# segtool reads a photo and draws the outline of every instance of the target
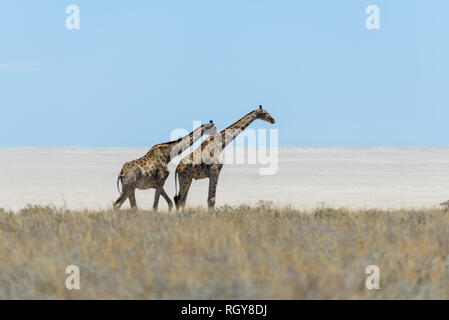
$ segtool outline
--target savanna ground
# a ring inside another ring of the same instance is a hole
[[[118,299],[382,299],[449,299],[449,213],[442,209],[379,211],[371,210],[353,211],[323,207],[308,211],[300,211],[287,208],[274,208],[267,202],[255,207],[220,207],[212,214],[199,209],[192,209],[180,214],[172,213],[92,211],[77,212],[48,207],[29,206],[17,213],[0,210],[0,299]],[[379,265],[381,278],[379,291],[365,289],[366,266]],[[66,275],[65,270],[68,265],[77,265],[80,269],[80,290],[67,290],[65,286]]]

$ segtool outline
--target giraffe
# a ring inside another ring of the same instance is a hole
[[[137,210],[135,194],[135,189],[145,190],[151,188],[156,188],[153,207],[153,211],[157,211],[160,195],[162,195],[167,202],[170,212],[173,206],[172,202],[163,188],[165,182],[169,174],[168,163],[174,158],[188,148],[204,134],[216,134],[217,130],[212,120],[210,122],[199,127],[194,130],[188,135],[180,139],[155,145],[150,150],[147,154],[140,158],[124,164],[117,179],[117,187],[121,195],[114,203],[114,209],[119,209],[124,202],[128,199],[132,208]],[[120,192],[119,181],[122,185],[122,191]]]
[[[184,209],[188,192],[193,179],[197,180],[200,179],[209,178],[208,203],[209,210],[214,208],[215,204],[215,197],[218,180],[223,164],[220,155],[221,151],[255,120],[258,119],[274,124],[276,120],[261,106],[246,115],[236,122],[220,132],[213,136],[209,136],[196,150],[182,159],[177,166],[175,174],[175,186],[177,189],[177,177],[179,177],[179,185],[180,189],[178,194],[174,198],[177,211],[180,207]]]

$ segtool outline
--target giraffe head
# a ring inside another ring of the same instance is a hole
[[[274,118],[264,109],[263,109],[262,105],[259,105],[259,108],[255,110],[256,114],[258,119],[268,122],[272,124],[276,123],[275,122]]]
[[[203,135],[204,133],[210,136],[214,136],[215,135],[219,132],[212,120],[210,120],[209,123],[202,125],[202,131]]]

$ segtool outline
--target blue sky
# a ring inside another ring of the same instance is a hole
[[[445,0],[418,1],[414,0],[349,0],[267,1],[263,0],[195,1],[95,1],[87,0],[45,1],[5,0],[0,2],[0,106],[2,123],[0,127],[0,146],[149,146],[169,139],[172,129],[181,128],[191,129],[193,120],[214,120],[218,128],[224,128],[260,104],[264,105],[277,121],[275,127],[259,121],[252,128],[278,128],[280,146],[449,146],[449,17],[449,2]],[[367,5],[379,5],[381,30],[365,29],[366,10]],[[67,30],[65,8],[72,3],[80,7],[80,30]]]

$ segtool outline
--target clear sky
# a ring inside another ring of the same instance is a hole
[[[270,0],[184,1],[1,0],[0,5],[0,146],[148,146],[168,140],[174,128],[192,129],[192,120],[214,120],[220,130],[261,104],[278,120],[275,126],[258,121],[252,128],[278,128],[280,146],[449,146],[449,0],[332,0],[276,1]],[[72,3],[80,8],[80,30],[67,30],[65,8]],[[367,5],[377,5],[380,9],[380,30],[368,30],[365,26]]]

